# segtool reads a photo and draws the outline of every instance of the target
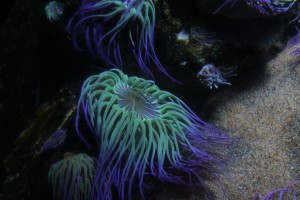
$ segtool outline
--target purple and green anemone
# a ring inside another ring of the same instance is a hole
[[[166,70],[162,65],[157,56],[155,51],[154,44],[155,9],[155,6],[152,0],[82,0],[80,8],[69,21],[66,29],[70,34],[73,40],[74,47],[80,51],[87,49],[92,56],[97,59],[105,62],[110,66],[121,69],[124,61],[124,56],[128,60],[133,59],[144,73],[151,76],[154,80],[153,71],[152,67],[157,67],[159,71],[165,74],[172,80],[177,82]]]
[[[237,2],[242,1],[243,1],[252,7],[256,9],[260,12],[264,14],[274,15],[285,12],[291,9],[297,1],[298,0],[225,0],[224,3],[213,13],[216,13],[224,7],[225,5],[230,4],[231,4],[231,6],[235,5]]]
[[[83,199],[85,200],[90,199],[92,185],[95,173],[96,160],[88,155],[83,153],[75,154],[69,153],[65,153],[63,159],[51,165],[48,174],[48,182],[52,189],[53,193],[53,199],[58,200],[75,200]]]
[[[131,199],[133,186],[139,189],[141,198],[145,200],[144,186],[150,184],[149,180],[155,178],[160,181],[181,184],[197,184],[205,189],[204,178],[198,173],[217,175],[216,166],[220,166],[223,162],[217,153],[215,147],[228,144],[229,140],[227,133],[208,124],[199,118],[184,102],[174,95],[159,88],[154,82],[133,76],[131,78],[118,69],[114,69],[89,77],[83,84],[77,110],[76,128],[79,136],[87,146],[92,146],[90,139],[93,138],[97,142],[98,158],[96,173],[92,188],[92,199],[103,200],[112,199],[112,187],[116,188],[119,199]],[[84,131],[81,127],[81,115],[89,131]]]
[[[59,21],[61,18],[63,14],[64,8],[64,4],[62,2],[56,1],[52,1],[50,2],[46,5],[44,9],[47,19],[51,22],[55,21]]]

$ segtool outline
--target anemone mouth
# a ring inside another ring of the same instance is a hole
[[[115,94],[117,95],[118,99],[118,105],[126,110],[130,112],[135,112],[138,118],[156,118],[160,116],[159,107],[159,105],[156,98],[153,97],[149,94],[145,92],[137,86],[132,86],[126,83],[122,82],[115,84]]]

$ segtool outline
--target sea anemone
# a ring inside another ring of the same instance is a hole
[[[80,114],[83,113],[85,121],[97,143],[99,153],[96,176],[93,185],[93,199],[103,200],[112,198],[111,186],[114,186],[117,190],[120,199],[131,199],[132,187],[137,186],[140,192],[141,198],[145,198],[143,191],[143,187],[145,183],[149,184],[146,177],[154,177],[160,181],[187,184],[195,183],[205,187],[203,177],[197,172],[216,175],[215,167],[223,163],[221,157],[216,155],[213,147],[229,143],[227,133],[211,126],[200,119],[184,102],[174,95],[166,91],[161,90],[151,81],[136,77],[129,77],[116,68],[102,73],[89,77],[82,86],[81,94],[78,105],[76,126],[79,136],[87,146],[91,146],[90,135],[80,129]]]
[[[63,15],[64,5],[62,2],[56,1],[52,1],[48,3],[45,7],[46,8],[44,8],[47,19],[51,22],[54,21],[59,21],[62,15]]]
[[[66,153],[65,158],[53,164],[50,168],[48,174],[48,181],[53,190],[53,199],[57,199],[57,200],[61,199],[66,200],[72,199],[73,200],[85,199],[89,199],[91,194],[92,183],[94,178],[95,172],[95,168],[96,162],[94,158],[92,158],[86,154],[82,153],[74,155],[71,153]]]
[[[74,47],[80,51],[87,49],[93,57],[99,60],[103,60],[110,66],[121,69],[123,65],[124,55],[127,56],[130,51],[133,59],[134,58],[144,73],[150,75],[154,79],[150,65],[155,65],[162,72],[175,82],[176,80],[172,78],[159,61],[154,49],[155,6],[152,0],[82,0],[82,3],[79,9],[70,20],[67,26],[67,30],[72,36]]]
[[[260,12],[264,14],[269,14],[273,15],[285,12],[291,9],[297,1],[298,0],[242,0],[246,3],[252,7],[256,9]],[[231,6],[235,5],[238,1],[242,1],[240,0],[225,0],[224,3],[213,13],[216,13],[224,7],[225,5],[230,4],[231,4]]]
[[[218,68],[211,64],[207,64],[203,66],[199,72],[198,71],[197,77],[200,81],[211,89],[215,88],[218,89],[218,86],[221,85],[231,85],[231,83],[227,81],[227,77],[228,78],[238,75],[234,72],[236,71],[236,67],[227,67],[229,68],[223,67],[218,67]]]

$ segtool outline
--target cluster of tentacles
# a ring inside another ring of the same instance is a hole
[[[175,81],[164,68],[157,57],[154,48],[155,7],[152,0],[82,0],[81,6],[71,18],[66,28],[73,40],[74,47],[79,51],[87,50],[95,58],[105,62],[110,66],[117,68],[90,77],[83,83],[77,109],[76,128],[78,135],[87,147],[96,147],[98,158],[94,159],[85,154],[69,155],[51,166],[48,176],[49,182],[52,186],[54,199],[84,199],[111,200],[115,194],[120,199],[132,199],[133,187],[138,188],[142,200],[146,198],[144,192],[145,185],[151,184],[153,178],[160,181],[182,184],[197,184],[206,189],[202,173],[216,175],[218,166],[223,163],[219,155],[215,153],[215,147],[228,144],[230,140],[225,131],[220,130],[206,123],[197,116],[184,102],[174,95],[159,88],[154,82],[137,77],[130,77],[124,74],[121,70],[124,63],[123,52],[131,52],[132,57],[144,73],[152,75],[152,64],[171,79]],[[295,4],[296,0],[242,0],[264,14],[276,14],[288,11]],[[226,73],[209,66],[199,73],[210,88],[215,87],[219,84],[229,84],[225,78],[232,75],[233,70]],[[56,146],[55,142],[65,139],[56,134],[41,147],[41,152]],[[278,192],[282,196],[285,191],[296,191],[290,184],[284,188],[270,192],[264,198],[269,199]],[[57,21],[63,12],[54,4],[49,4],[55,8],[45,10],[51,14],[55,12],[60,15],[50,15],[49,19]],[[290,46],[299,45],[299,34],[289,42]],[[225,0],[223,4],[217,11],[227,4],[234,4],[240,0]],[[300,52],[298,47],[291,55],[299,56]]]
[[[291,9],[297,1],[298,0],[225,0],[225,2],[214,12],[216,13],[226,5],[231,4],[231,6],[235,5],[238,1],[243,1],[252,7],[256,9],[260,12],[264,14],[268,14],[273,15],[285,12]]]
[[[48,174],[48,181],[52,188],[53,192],[53,199],[62,200],[78,200],[82,199],[85,200],[90,199],[92,184],[94,178],[96,162],[94,158],[92,158],[86,154],[82,153],[79,154],[65,153],[63,159],[53,164],[50,168]]]
[[[154,49],[155,4],[150,0],[83,0],[80,7],[70,20],[66,29],[71,35],[73,40],[74,46],[77,50],[82,50],[87,49],[92,56],[99,60],[105,61],[110,67],[122,68],[124,59],[124,52],[128,53],[131,52],[132,57],[144,73],[149,75],[153,78],[151,67],[155,66],[172,80],[177,81],[173,78],[172,78],[159,61]]]
[[[117,68],[89,77],[83,84],[77,108],[76,129],[80,138],[87,146],[97,150],[97,161],[85,154],[70,155],[52,165],[48,173],[49,182],[53,189],[53,199],[84,199],[111,200],[116,195],[121,199],[132,199],[133,187],[139,190],[141,199],[145,199],[144,191],[145,185],[152,184],[153,180],[183,184],[197,184],[205,189],[204,179],[201,173],[216,175],[216,167],[222,163],[222,159],[215,152],[215,147],[228,144],[229,139],[226,133],[204,122],[182,101],[171,93],[161,90],[151,81],[136,77],[128,77],[121,70],[125,60],[123,56],[131,52],[131,58],[125,59],[134,59],[143,72],[149,75],[154,79],[152,70],[154,65],[172,80],[176,81],[164,68],[157,57],[154,48],[155,7],[152,0],[82,0],[80,7],[68,22],[66,29],[72,37],[74,46],[79,51],[87,50],[95,58],[104,62],[111,67]],[[47,143],[51,144],[58,137],[54,137]]]
[[[268,14],[276,14],[288,11],[289,9],[293,7],[293,5],[298,1],[296,0],[246,0],[247,4],[248,4],[260,11],[261,13]]]
[[[279,200],[288,199],[292,199],[294,200],[299,199],[300,195],[299,194],[300,188],[299,184],[297,186],[297,182],[299,183],[300,175],[298,175],[298,176],[282,188],[276,189],[269,192],[261,198],[263,199],[261,200],[270,200],[275,199]],[[259,194],[257,196],[252,199],[254,200],[258,200]]]
[[[177,97],[166,91],[161,90],[151,81],[136,77],[129,77],[119,70],[114,69],[89,77],[83,85],[78,105],[77,122],[77,130],[81,138],[87,146],[91,145],[88,134],[80,129],[80,113],[84,115],[84,120],[97,143],[98,149],[98,159],[96,173],[92,189],[92,199],[112,199],[112,186],[117,188],[119,199],[131,199],[132,190],[133,186],[137,186],[144,200],[143,188],[149,177],[154,177],[160,181],[178,183],[194,183],[204,186],[204,179],[199,175],[199,171],[215,174],[215,167],[223,162],[213,152],[213,147],[217,145],[228,144],[228,138],[225,132],[215,128],[201,120],[188,106]]]

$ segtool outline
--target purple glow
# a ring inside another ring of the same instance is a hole
[[[62,144],[65,140],[67,135],[66,134],[65,130],[59,129],[60,130],[56,130],[43,144],[38,152],[38,154],[40,154],[46,152],[50,150],[56,149],[58,147],[62,145]]]

